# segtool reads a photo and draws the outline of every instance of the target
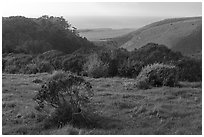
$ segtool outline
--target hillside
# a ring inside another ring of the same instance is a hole
[[[149,25],[143,27],[135,31],[125,35],[119,37],[108,39],[109,43],[114,43],[113,45],[109,44],[112,46],[125,48],[130,51],[134,50],[135,48],[139,48],[146,44],[151,42],[166,45],[167,47],[176,51],[180,51],[182,54],[186,55],[190,54],[194,54],[202,50],[202,18],[200,17],[193,17],[191,18],[182,18],[168,19],[153,23]]]

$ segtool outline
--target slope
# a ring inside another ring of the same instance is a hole
[[[139,48],[146,44],[151,42],[166,45],[167,47],[176,51],[179,51],[185,55],[192,54],[201,51],[202,47],[202,18],[200,17],[193,17],[189,18],[180,18],[168,19],[153,23],[149,25],[143,27],[135,31],[123,36],[110,39],[107,41],[112,41],[112,43],[117,43],[117,47],[121,47],[125,48],[130,51],[134,50],[135,48]]]

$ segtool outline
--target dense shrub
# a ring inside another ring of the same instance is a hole
[[[125,67],[127,61],[129,57],[129,52],[127,50],[123,49],[114,49],[116,50],[112,50],[110,56],[111,59],[109,63],[109,76],[117,76],[115,75],[122,76],[126,76],[128,75],[123,75],[123,73],[121,73],[121,69],[123,71],[124,66],[126,69],[126,65]]]
[[[77,51],[72,54],[66,54],[60,51],[56,50],[51,50],[38,55],[18,54],[8,53],[10,54],[3,54],[2,64],[2,68],[3,72],[10,73],[24,73],[51,72],[54,70],[61,70],[70,71],[79,75],[89,76],[94,78],[105,77],[112,77],[116,76],[133,78],[137,77],[142,68],[150,64],[159,63],[174,65],[178,68],[178,75],[180,81],[202,81],[202,59],[193,59],[189,57],[184,57],[178,52],[174,52],[169,49],[163,45],[153,44],[155,43],[150,43],[134,51],[130,52],[124,49],[115,49],[110,50],[102,48],[89,49],[85,48]],[[90,54],[92,50],[94,53]]]
[[[12,53],[10,52],[19,53],[25,53],[38,54],[49,50],[52,49],[58,50],[67,53],[71,53],[82,47],[88,48],[90,47],[94,47],[94,45],[86,39],[79,36],[77,32],[77,31],[72,29],[71,24],[62,17],[56,17],[50,16],[50,17],[46,15],[38,18],[28,18],[20,16],[3,17],[2,20],[2,52],[5,53]]]
[[[57,50],[51,50],[49,51],[48,51],[38,55],[35,60],[36,62],[40,62],[45,61],[50,63],[52,67],[56,70],[62,69],[62,60],[64,59],[62,59],[65,54],[64,53]]]
[[[70,71],[74,73],[80,74],[83,70],[83,66],[85,63],[85,56],[81,55],[72,55],[74,56],[70,56],[69,58],[64,59],[62,63],[63,69],[63,70],[68,71]]]
[[[63,71],[55,71],[48,80],[41,88],[38,93],[34,98],[34,100],[38,103],[39,107],[38,111],[39,110],[45,109],[47,107],[51,106],[55,108],[54,113],[51,113],[52,121],[56,124],[62,124],[68,122],[74,122],[74,119],[80,118],[85,120],[85,116],[84,115],[90,108],[89,104],[91,99],[93,95],[91,83],[87,82],[81,77],[76,76],[70,73],[67,73]]]
[[[7,65],[5,68],[4,72],[8,73],[13,74],[19,73],[20,68],[18,66],[14,65]]]
[[[202,61],[201,59],[197,59],[189,58],[186,57],[180,60],[175,63],[176,65],[179,69],[179,80],[184,81],[191,81],[189,82],[196,81],[202,81]]]
[[[162,86],[176,86],[178,81],[178,71],[176,67],[171,65],[160,64],[156,63],[156,64],[146,66],[146,67],[142,69],[142,70],[138,76],[136,80],[137,84],[135,85],[139,88],[149,88],[151,86],[157,87]]]
[[[25,73],[21,71],[23,70],[21,69],[25,69],[26,64],[28,64],[32,62],[33,56],[24,54],[9,54],[5,57],[4,58],[4,67],[3,71],[7,73],[13,73],[11,74],[20,73]]]
[[[4,71],[6,64],[6,59],[3,59],[2,57],[2,71]]]
[[[103,77],[108,77],[108,72],[109,74],[108,67],[109,67],[108,64],[106,64],[102,62],[97,54],[93,54],[88,57],[88,61],[87,61],[85,65],[84,63],[84,70],[88,75],[88,76],[96,78]]]
[[[63,69],[63,67],[62,63],[63,59],[61,57],[57,57],[57,58],[52,59],[50,62],[55,70],[59,70]]]
[[[28,40],[27,42],[26,40],[22,46],[17,47],[16,51],[21,53],[24,52],[22,53],[33,54],[37,54],[42,53],[44,52],[52,49],[52,45],[49,43],[45,41],[41,40]]]
[[[102,49],[98,51],[97,51],[93,54],[89,56],[87,63],[84,65],[85,71],[89,76],[94,77],[105,77],[122,76],[127,76],[124,74],[125,75],[120,75],[122,73],[123,65],[125,68],[127,64],[125,64],[128,58],[128,51],[127,51],[123,49],[110,50],[106,49]],[[129,66],[134,65],[136,64],[131,64],[132,62],[130,63],[129,61]],[[130,76],[131,71],[127,72]],[[118,68],[120,72],[121,72],[119,75]]]
[[[37,64],[38,70],[40,73],[44,72],[48,72],[49,73],[53,71],[54,69],[54,68],[50,62],[46,61],[41,61],[43,62],[40,62]]]
[[[111,60],[111,51],[109,50],[104,50],[106,49],[102,50],[101,51],[97,53],[98,57],[103,63],[108,64],[109,64],[109,63]]]
[[[142,68],[142,64],[141,62],[133,61],[132,61],[128,59],[129,60],[124,61],[122,65],[122,63],[118,65],[118,75],[122,77],[125,77],[136,78],[140,72]]]
[[[64,55],[64,53],[60,51],[56,50],[52,50],[45,52],[41,54],[40,54],[37,56],[38,60],[47,60],[48,61],[53,59],[54,58]]]
[[[33,58],[33,56],[32,55],[24,54],[7,54],[9,55],[5,58],[4,58],[6,61],[6,65],[11,65],[24,66],[26,64],[32,63],[31,62]]]
[[[23,70],[22,69],[22,73],[29,74],[36,74],[38,71],[37,65],[35,64],[27,64]]]
[[[109,62],[108,67],[108,76],[111,77],[118,75],[118,63],[117,59],[113,59]]]
[[[174,52],[166,47],[165,45],[161,45],[153,43],[149,43],[136,50],[131,52],[130,55],[130,59],[133,60],[143,62],[144,65],[147,65],[157,63],[168,63],[179,60],[182,56],[180,52]]]

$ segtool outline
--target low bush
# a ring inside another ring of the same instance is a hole
[[[93,95],[92,87],[90,83],[85,81],[82,77],[76,76],[70,73],[69,73],[62,71],[55,71],[48,80],[41,88],[38,93],[34,98],[34,100],[38,103],[39,109],[37,110],[43,110],[47,106],[51,106],[55,109],[54,110],[50,115],[49,113],[51,120],[52,124],[56,125],[60,125],[65,124],[68,122],[73,122],[71,123],[77,124],[76,118],[77,119],[82,119],[81,122],[84,120],[88,125],[88,120],[85,116],[86,112],[90,112],[90,101]]]
[[[37,58],[40,60],[52,60],[54,58],[64,55],[64,53],[60,51],[56,50],[51,50],[49,51],[48,51],[38,55]]]
[[[143,68],[139,75],[138,76],[136,80],[137,82],[136,86],[139,88],[146,89],[151,87],[151,86],[155,87],[164,86],[176,86],[178,82],[178,71],[176,67],[171,65],[168,65],[156,63],[155,64],[149,65]]]
[[[103,63],[100,59],[97,54],[94,54],[90,55],[87,62],[84,66],[84,70],[87,74],[89,76],[95,78],[104,77],[108,77],[109,72],[109,68],[108,64]]]
[[[83,70],[83,66],[85,63],[85,57],[82,55],[73,55],[63,60],[62,65],[63,66],[63,70],[68,71],[70,71],[74,73],[80,74]]]
[[[3,70],[4,72],[9,73],[15,74],[16,73],[25,73],[21,71],[24,69],[25,69],[26,64],[30,64],[32,62],[33,56],[25,54],[7,54],[9,55],[5,56],[3,60],[4,60],[3,64],[4,62]]]
[[[118,75],[122,77],[136,78],[140,72],[142,68],[142,63],[134,61],[130,61],[129,59],[123,62],[123,63],[118,66]]]
[[[9,56],[5,57],[6,61],[6,65],[12,65],[25,66],[23,65],[28,64],[32,61],[33,57],[33,56],[25,54],[10,54],[12,55],[7,55]]]
[[[4,70],[4,72],[8,73],[13,74],[19,73],[20,68],[18,66],[14,65],[7,65]]]
[[[38,55],[35,59],[36,62],[49,62],[50,64],[53,68],[53,69],[57,70],[62,69],[62,63],[63,59],[62,59],[64,55],[64,53],[56,50],[51,50],[49,51],[48,51]]]
[[[62,62],[62,60],[63,62],[62,57],[59,57],[55,58],[51,60],[52,66],[53,66],[55,70],[59,70],[63,69]]]
[[[2,71],[4,71],[6,64],[6,60],[2,58]]]
[[[144,64],[145,66],[150,64],[159,63],[168,63],[170,62],[180,60],[178,59],[182,58],[182,54],[179,52],[175,52],[168,48],[164,45],[161,45],[153,43],[148,43],[140,48],[135,50],[130,53],[131,54],[130,57],[131,60],[140,61],[144,62]]]
[[[50,73],[51,72],[55,69],[54,68],[50,62],[46,61],[42,61],[42,62],[37,63],[38,71],[41,73],[46,72]]]
[[[202,61],[201,59],[197,59],[189,58],[185,57],[187,58],[184,58],[180,60],[175,63],[179,70],[179,80],[182,81],[187,81],[191,82],[196,81],[202,81]]]
[[[28,74],[36,74],[38,71],[37,65],[35,64],[27,64],[23,70],[23,72],[21,73]]]

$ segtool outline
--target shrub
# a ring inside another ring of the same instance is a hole
[[[27,64],[23,70],[22,74],[23,73],[28,74],[36,74],[38,71],[37,65],[35,64]]]
[[[108,64],[111,60],[111,52],[108,50],[103,50],[98,53],[97,54],[100,60],[104,63]]]
[[[108,65],[106,64],[104,64],[100,62],[99,62],[95,64],[89,68],[88,72],[88,76],[90,76],[94,78],[107,77],[108,77]]]
[[[29,41],[25,41],[23,45],[19,47],[17,48],[19,49],[15,49],[19,52],[24,52],[30,54],[37,54],[42,53],[51,49],[52,49],[52,45],[48,42],[40,40],[27,40]]]
[[[180,52],[174,52],[166,47],[165,45],[161,45],[153,43],[149,43],[136,50],[131,52],[130,58],[131,60],[140,61],[144,62],[144,65],[147,65],[157,63],[166,63],[179,60],[182,56]]]
[[[14,65],[7,65],[5,68],[5,72],[7,73],[14,74],[19,73],[20,68],[18,66]]]
[[[112,77],[117,75],[118,73],[118,61],[116,59],[112,59],[109,63],[108,68],[108,76]]]
[[[6,60],[2,58],[2,71],[4,71],[6,64]]]
[[[176,67],[175,66],[162,64],[154,63],[156,64],[146,66],[146,67],[142,69],[142,70],[138,76],[136,80],[137,82],[136,86],[139,88],[149,88],[151,86],[157,87],[160,86],[173,86],[177,85],[178,81],[178,71]]]
[[[4,67],[4,71],[8,73],[22,73],[21,70],[25,68],[26,64],[30,64],[28,63],[32,62],[33,57],[31,55],[21,54],[9,54],[4,58],[5,62]]]
[[[108,64],[103,63],[100,59],[97,54],[93,54],[91,55],[90,55],[87,62],[84,66],[84,70],[88,75],[88,76],[96,78],[103,77],[107,77],[109,72],[108,67],[109,67]]]
[[[51,60],[52,66],[53,66],[55,70],[63,69],[62,62],[62,58],[60,57],[56,58],[55,58]]]
[[[126,69],[127,62],[126,62],[129,56],[129,52],[125,49],[119,48],[121,49],[116,49],[111,51],[111,61],[109,63],[109,76],[117,76],[115,75],[123,76],[127,76],[122,74],[124,74],[123,71],[125,67]]]
[[[52,50],[45,52],[37,56],[38,59],[41,60],[50,60],[57,57],[64,55],[64,53],[57,50]]]
[[[132,78],[133,77],[137,77],[140,72],[142,68],[142,63],[135,61],[130,61],[129,59],[125,61],[118,66],[118,75],[122,77],[128,77]]]
[[[81,55],[74,55],[68,58],[64,59],[62,65],[63,65],[63,69],[66,71],[70,71],[74,73],[80,74],[83,70],[83,66],[85,62],[85,57]]]
[[[55,50],[52,50],[48,51],[38,55],[35,59],[36,62],[41,62],[43,61],[51,63],[49,64],[54,68],[52,69],[59,70],[57,69],[62,69],[62,58],[64,54],[65,53]]]
[[[50,64],[51,63],[47,61],[44,61],[40,62],[37,64],[39,72],[41,73],[44,72],[48,72],[49,73],[53,71],[54,69],[54,67]]]
[[[90,83],[85,81],[82,77],[76,76],[70,73],[67,73],[63,71],[55,71],[44,85],[43,85],[34,99],[38,104],[40,108],[39,110],[43,109],[47,106],[51,106],[55,108],[55,112],[51,113],[52,121],[56,124],[62,124],[68,122],[74,122],[74,119],[78,119],[75,117],[82,118],[86,119],[85,118],[84,114],[89,110],[90,106],[89,106],[92,95],[93,97],[92,87]]]
[[[191,81],[189,82],[198,81],[202,81],[202,60],[198,59],[187,58],[187,57],[182,59],[177,62],[176,63],[177,68],[178,66],[179,72],[179,80],[184,81]]]

